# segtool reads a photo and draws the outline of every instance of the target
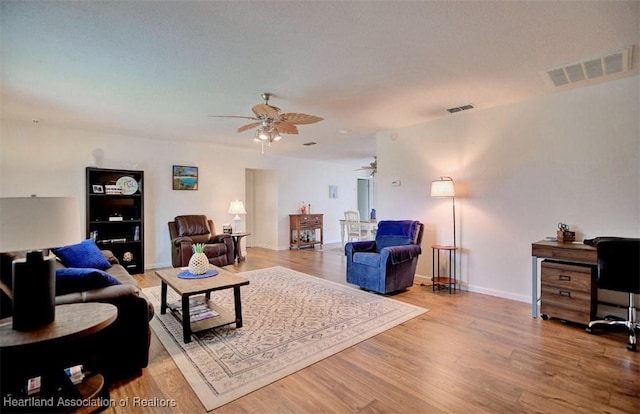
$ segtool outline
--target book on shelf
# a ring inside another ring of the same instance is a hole
[[[84,379],[83,366],[81,365],[76,365],[71,367],[65,368],[65,372],[66,374],[70,379],[73,384],[79,384]]]
[[[74,385],[81,383],[84,379],[85,375],[83,371],[83,365],[76,365],[71,367],[65,368],[64,371],[67,376]],[[38,377],[29,378],[27,382],[27,396],[35,395],[39,393],[41,388],[41,376],[36,376]]]
[[[218,312],[212,309],[203,301],[194,299],[189,299],[189,306],[190,322],[195,322],[219,316]],[[182,302],[176,302],[168,306],[181,317],[183,317],[182,312]]]

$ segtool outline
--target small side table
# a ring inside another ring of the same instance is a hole
[[[448,287],[450,294],[456,290],[457,279],[456,278],[456,252],[458,248],[456,246],[444,245],[431,245],[432,253],[432,288],[434,292],[438,287],[438,290]],[[448,275],[440,275],[440,262],[441,252],[448,253]]]
[[[20,389],[25,386],[29,378],[41,376],[40,398],[43,402],[65,400],[77,400],[95,397],[105,390],[108,397],[108,389],[101,374],[95,374],[76,386],[72,384],[63,369],[84,362],[77,357],[86,350],[87,345],[83,340],[105,329],[115,321],[118,311],[114,305],[103,303],[77,303],[56,306],[55,320],[45,326],[29,331],[17,331],[12,329],[12,318],[0,319],[0,349],[2,356],[1,372],[3,388],[3,406],[7,394],[11,393],[12,397],[6,398],[25,399],[28,404],[30,397],[20,394]],[[68,409],[70,407],[59,406],[46,407],[49,412]],[[53,397],[58,395],[58,388],[62,389],[61,399]],[[30,410],[38,410],[33,406]]]
[[[233,241],[234,249],[234,262],[237,261],[238,263],[245,260],[245,256],[242,256],[241,245],[241,240],[243,237],[251,235],[251,233],[245,233],[247,232],[243,233],[232,233],[231,236]]]

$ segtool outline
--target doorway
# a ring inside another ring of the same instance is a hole
[[[374,195],[374,178],[358,178],[357,185],[357,197],[358,209],[360,216],[362,220],[369,220],[371,217],[371,213],[374,208],[375,210]]]

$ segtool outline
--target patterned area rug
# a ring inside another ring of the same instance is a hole
[[[427,311],[422,308],[280,267],[275,267],[242,273],[251,283],[241,288],[243,317],[243,327],[235,330],[234,325],[194,334],[192,343],[183,344],[181,325],[170,312],[159,315],[160,286],[143,290],[156,307],[156,316],[151,322],[152,328],[200,399],[207,411],[214,409],[404,322]],[[231,310],[233,309],[233,289],[212,292],[212,299]],[[178,301],[179,297],[169,288],[168,302]]]

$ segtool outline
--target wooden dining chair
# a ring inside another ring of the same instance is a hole
[[[344,211],[345,222],[345,226],[347,231],[347,240],[350,242],[355,239],[360,240],[366,240],[368,237],[368,233],[366,230],[362,230],[360,222],[360,216],[358,211]]]

